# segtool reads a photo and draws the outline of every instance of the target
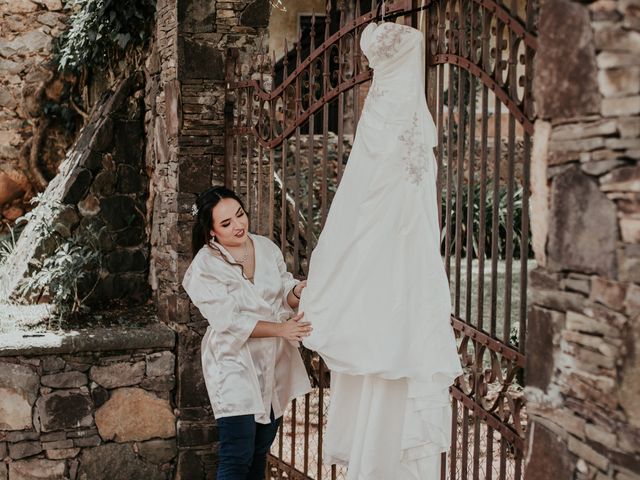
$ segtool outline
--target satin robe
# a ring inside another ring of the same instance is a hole
[[[258,321],[283,322],[295,314],[285,299],[297,282],[287,270],[282,254],[278,247],[266,237],[250,234],[255,250],[255,271],[253,284],[243,276],[240,267],[228,264],[212,247],[204,246],[195,256],[183,279],[183,286],[192,301],[209,323],[201,345],[203,375],[215,418],[254,414],[257,423],[270,423],[270,411],[272,407],[276,418],[281,416],[291,400],[310,391],[311,385],[298,349],[291,343],[281,338],[249,338]],[[232,263],[234,258],[222,245],[214,243]]]

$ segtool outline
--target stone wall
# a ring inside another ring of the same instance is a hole
[[[640,165],[640,3],[636,0],[594,1],[548,0],[541,2],[539,25],[539,46],[535,68],[534,88],[538,111],[532,167],[532,220],[535,254],[540,267],[531,272],[526,376],[529,422],[526,479],[607,479],[628,480],[640,477]]]
[[[141,329],[92,330],[44,335],[44,341],[38,337],[31,340],[29,347],[19,348],[0,336],[0,460],[0,479],[9,480],[47,479],[52,480],[101,480],[126,479],[167,480],[173,478],[176,453],[176,430],[172,392],[175,381],[174,333],[158,325]]]
[[[31,274],[33,262],[53,253],[65,239],[77,234],[85,234],[103,254],[102,267],[80,292],[85,294],[97,278],[97,284],[90,300],[95,304],[107,304],[115,300],[125,300],[131,303],[140,303],[149,299],[148,276],[148,239],[145,216],[148,187],[147,173],[144,165],[143,98],[144,83],[141,75],[135,75],[118,84],[95,110],[60,168],[60,172],[49,184],[43,195],[42,203],[37,207],[19,239],[16,247],[0,270],[0,301],[7,301],[18,293],[21,280]],[[61,203],[62,209],[59,215],[52,217],[50,204]]]
[[[43,110],[46,103],[59,101],[64,89],[75,82],[75,78],[56,75],[47,63],[50,56],[51,42],[63,28],[67,15],[60,0],[26,0],[8,1],[0,1],[0,21],[2,25],[0,32],[0,221],[12,221],[24,213],[23,196],[29,198],[33,192],[45,188],[37,178],[40,173],[48,180],[55,174],[55,170],[73,139],[75,131],[67,132],[59,125],[50,125]],[[38,148],[46,153],[39,154],[37,163],[29,165],[30,150],[33,146],[33,136],[38,132]]]
[[[268,24],[269,2],[265,0],[233,0],[222,2],[212,2],[205,0],[159,0],[157,6],[157,24],[155,42],[147,69],[148,84],[146,101],[152,112],[147,119],[147,143],[154,146],[147,149],[147,165],[152,168],[150,205],[152,210],[150,282],[160,318],[178,333],[176,402],[179,416],[177,430],[179,452],[176,479],[191,480],[215,477],[214,455],[215,425],[201,371],[200,344],[207,323],[191,305],[180,284],[191,259],[191,206],[195,201],[197,194],[213,184],[221,184],[224,180],[224,86],[226,53],[229,47],[239,47],[244,62],[250,62],[260,33]],[[157,71],[152,64],[157,61]]]

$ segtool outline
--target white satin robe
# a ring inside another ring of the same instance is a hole
[[[183,287],[193,302],[210,324],[202,340],[202,370],[215,418],[249,414],[254,414],[257,423],[270,423],[270,411],[272,407],[276,418],[282,416],[290,400],[311,391],[311,385],[298,349],[289,342],[279,338],[249,338],[258,321],[284,322],[295,313],[285,299],[297,282],[287,270],[281,251],[270,239],[251,234],[255,249],[255,271],[253,284],[243,276],[239,267],[230,265],[208,246],[204,246],[194,258],[183,279]],[[215,243],[230,261],[234,259],[223,246]]]

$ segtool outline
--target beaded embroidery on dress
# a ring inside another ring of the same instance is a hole
[[[303,292],[300,309],[315,329],[303,344],[321,355],[331,370],[331,400],[323,453],[326,462],[348,464],[348,480],[430,480],[439,478],[440,454],[449,448],[451,424],[449,387],[462,371],[450,322],[451,304],[448,282],[441,259],[435,158],[436,130],[424,96],[423,37],[419,30],[393,23],[371,24],[362,31],[361,48],[374,72],[349,159],[317,246],[311,257],[307,287]]]

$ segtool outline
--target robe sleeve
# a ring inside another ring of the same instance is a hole
[[[211,273],[203,269],[198,265],[192,264],[185,275],[182,285],[193,303],[207,320],[215,332],[227,334],[231,341],[231,348],[240,349],[250,336],[258,323],[258,319],[242,314],[235,299],[227,291],[226,286]]]
[[[275,259],[278,269],[283,287],[282,310],[288,313],[294,313],[294,309],[291,308],[287,301],[288,295],[292,288],[299,283],[288,270],[281,250],[273,243],[273,247]]]

